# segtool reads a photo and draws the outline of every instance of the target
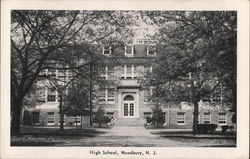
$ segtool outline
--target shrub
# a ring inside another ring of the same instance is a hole
[[[152,118],[149,116],[147,116],[146,119],[146,121],[148,124],[152,122]]]
[[[197,124],[197,129],[198,133],[213,133],[217,127],[217,125],[215,124]]]
[[[154,109],[153,110],[152,122],[154,126],[155,125],[157,127],[162,126],[163,125],[165,121],[164,120],[164,113],[163,113],[161,108],[156,109],[158,108]]]
[[[99,107],[97,111],[95,113],[93,120],[93,122],[98,124],[98,125],[100,128],[102,124],[112,123],[111,122],[111,117],[106,116],[105,113],[104,109],[100,107]]]

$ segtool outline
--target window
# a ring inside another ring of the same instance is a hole
[[[127,45],[129,46],[125,46],[125,55],[132,56],[133,56],[134,52],[133,47],[133,45]]]
[[[106,45],[106,46],[103,47],[103,54],[106,55],[110,55],[111,53],[111,46]]]
[[[55,102],[56,100],[56,91],[49,89],[48,90],[47,101],[50,102]]]
[[[152,66],[147,65],[145,66],[144,67],[144,74],[147,74],[148,72],[152,72]]]
[[[32,123],[35,124],[39,124],[39,112],[32,112]]]
[[[177,125],[185,125],[185,113],[183,112],[178,112],[177,115]]]
[[[47,75],[47,69],[44,69],[40,71],[40,75],[43,75],[41,76],[46,75]]]
[[[126,79],[132,79],[133,78],[132,71],[133,73],[132,69],[133,69],[132,65],[126,65]]]
[[[106,71],[107,67],[105,66],[101,66],[99,69],[100,73],[100,77],[101,79],[106,80],[107,78],[107,69]]]
[[[227,123],[227,118],[226,113],[219,113],[218,116],[219,114],[218,119],[219,126],[220,125],[226,125]]]
[[[81,123],[81,116],[78,116],[74,117],[74,125],[80,125]]]
[[[48,125],[54,125],[54,112],[48,112],[47,115],[47,121]]]
[[[203,118],[203,123],[206,124],[210,124],[211,122],[211,113],[209,112],[205,112]]]
[[[147,55],[151,56],[156,55],[156,46],[154,45],[150,45],[148,46],[147,47]]]
[[[101,102],[105,101],[105,94],[106,92],[104,88],[100,88],[99,91],[99,101]]]
[[[113,79],[114,77],[114,66],[109,66],[108,69],[108,79]]]
[[[149,102],[150,98],[150,94],[151,92],[149,88],[146,88],[144,91],[144,102]]]
[[[52,78],[55,78],[56,76],[56,69],[48,69],[48,76]]]
[[[108,97],[107,101],[114,101],[115,92],[114,94],[114,88],[109,88],[108,91]]]
[[[38,87],[36,91],[36,94],[37,102],[45,102],[45,88],[39,87],[41,88]]]

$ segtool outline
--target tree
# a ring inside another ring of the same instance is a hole
[[[68,92],[64,99],[65,102],[63,106],[62,107],[62,114],[68,115],[69,116],[73,116],[78,117],[76,116],[81,116],[81,120],[83,115],[84,116],[89,115],[89,111],[88,107],[89,101],[89,97],[88,91],[85,87],[87,84],[82,81],[77,81],[70,85],[68,89]],[[81,128],[82,126],[82,121],[81,123]],[[77,122],[76,123],[77,125]]]
[[[237,17],[236,12],[228,12],[224,11],[220,12],[196,12],[173,11],[169,12],[147,12],[146,15],[150,17],[155,24],[158,24],[159,28],[159,33],[154,37],[159,37],[160,44],[157,51],[159,56],[156,60],[152,74],[147,77],[149,77],[147,82],[158,87],[158,91],[166,92],[162,95],[170,94],[162,98],[169,98],[166,100],[184,100],[192,102],[194,106],[193,131],[195,135],[197,132],[197,123],[199,111],[198,108],[198,102],[204,98],[212,94],[219,87],[224,86],[233,93],[231,97],[234,101],[234,108],[236,108],[236,58],[236,23]]]
[[[30,90],[42,70],[47,69],[43,66],[46,62],[58,57],[58,52],[72,44],[100,42],[102,39],[111,37],[118,32],[129,32],[129,29],[124,29],[132,23],[131,17],[133,16],[124,11],[52,11],[42,10],[38,11],[32,10],[15,10],[11,12],[11,134],[16,135],[20,134],[20,116],[23,106],[23,99]]]

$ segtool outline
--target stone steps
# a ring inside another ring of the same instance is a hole
[[[115,124],[115,125],[120,126],[143,126],[144,125],[143,121],[139,118],[118,118]]]

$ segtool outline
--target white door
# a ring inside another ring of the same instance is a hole
[[[135,116],[134,103],[135,102],[124,102],[124,103],[123,107],[124,105],[123,110],[123,116],[126,118],[133,118]]]

